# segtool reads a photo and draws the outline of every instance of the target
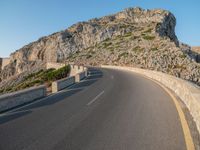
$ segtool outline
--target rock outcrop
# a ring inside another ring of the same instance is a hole
[[[11,54],[10,64],[5,67],[1,72],[1,79],[6,79],[10,77],[21,73],[34,71],[39,68],[43,68],[47,62],[61,62],[65,61],[80,64],[97,65],[102,64],[123,65],[139,67],[150,69],[157,70],[183,78],[196,83],[200,85],[200,65],[188,54],[192,51],[188,45],[180,44],[175,34],[175,30],[176,20],[173,14],[168,11],[159,9],[151,10],[144,10],[140,8],[130,8],[113,15],[103,17],[98,19],[96,18],[85,22],[81,22],[74,25],[63,31],[41,38],[37,41],[29,44]]]
[[[192,51],[196,52],[196,53],[200,54],[200,47],[192,47]]]
[[[199,64],[200,62],[200,47],[192,47],[191,55],[192,55],[196,62],[197,61]]]

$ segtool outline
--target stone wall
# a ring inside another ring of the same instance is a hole
[[[46,96],[46,86],[43,85],[43,86],[34,87],[27,89],[11,93],[2,95],[0,97],[0,113],[8,110],[30,102],[35,100],[38,99],[42,98]],[[52,83],[52,92],[55,93],[71,85],[76,83],[75,80],[75,76],[78,76],[79,82],[85,77],[87,76],[87,68],[82,66],[72,65],[71,64],[71,69],[72,71],[70,75],[71,75],[70,77],[59,80]],[[56,63],[50,63],[52,64],[48,65],[49,68],[53,68],[58,69],[64,66],[64,64]],[[0,59],[0,63],[1,61],[3,59]]]
[[[78,82],[79,82],[87,76],[87,68],[82,66],[72,65],[71,66],[71,70],[70,77],[64,79],[58,80],[52,83],[52,93],[55,93],[63,89],[67,88],[67,87],[72,85]]]
[[[71,66],[70,76],[73,76],[84,71],[85,69],[85,67],[84,66],[72,65]]]
[[[75,75],[75,82],[79,82],[87,76],[87,71],[86,70],[84,71],[79,73]]]
[[[37,87],[34,87],[20,91],[3,95],[0,96],[0,112],[3,112],[16,107],[30,102],[35,100],[38,99],[42,98],[46,96],[46,86],[41,86]]]
[[[55,93],[69,86],[74,84],[75,82],[75,77],[73,76],[71,77],[70,77],[56,81],[52,83],[52,93]]]
[[[154,71],[141,69],[137,68],[128,67],[110,66],[103,66],[101,67],[107,68],[118,69],[122,70],[126,70],[130,71],[143,75],[159,82],[167,87],[176,93],[176,94],[185,104],[189,110],[197,126],[197,128],[200,134],[200,87],[190,82],[188,82],[185,80],[180,79],[170,75],[165,74],[161,72]]]

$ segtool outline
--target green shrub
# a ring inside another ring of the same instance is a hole
[[[124,37],[130,37],[132,34],[132,32],[129,32],[125,34]]]
[[[86,56],[86,59],[88,59],[92,57],[92,55],[90,54]]]
[[[152,28],[150,28],[146,30],[142,33],[151,33],[152,32]]]
[[[96,52],[92,50],[91,49],[88,53],[92,55],[96,53]]]
[[[70,65],[63,67],[57,70],[49,70],[43,75],[42,79],[45,81],[53,81],[58,80],[62,78],[67,77],[68,73],[69,75],[70,69]]]
[[[157,51],[159,49],[155,47],[150,49],[153,51]]]
[[[122,24],[118,27],[120,27],[120,29],[127,28],[127,25],[126,24]]]
[[[36,85],[40,85],[46,83],[51,83],[52,81],[59,80],[59,79],[67,77],[70,72],[70,65],[68,65],[56,70],[52,68],[47,70],[41,70],[37,72],[30,74],[27,76],[25,78],[22,83],[20,83],[14,86],[0,89],[0,93],[5,93],[12,92],[20,90],[31,87]]]
[[[137,46],[133,48],[132,51],[137,52],[142,52],[143,50],[144,49],[138,46]]]
[[[25,77],[25,80],[28,79],[32,78],[38,75],[43,72],[43,69],[40,70],[40,71],[33,73],[32,73]]]
[[[109,38],[108,38],[103,41],[101,42],[107,42],[111,39]]]
[[[128,52],[124,52],[118,55],[119,58],[123,57],[127,57],[129,53]]]
[[[108,50],[112,52],[114,51],[114,47],[109,47]]]
[[[132,40],[138,39],[140,37],[138,36],[132,36],[131,39]]]
[[[183,53],[184,54],[179,55],[180,58],[186,58],[187,56],[187,55]]]
[[[107,43],[103,43],[103,47],[106,48],[111,45],[112,45],[112,42],[105,42]]]
[[[155,36],[143,35],[143,39],[148,40],[154,40],[155,38]]]

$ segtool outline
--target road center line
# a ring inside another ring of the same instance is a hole
[[[98,99],[104,92],[103,90],[101,93],[100,93],[92,100],[87,104],[89,106],[90,105]]]

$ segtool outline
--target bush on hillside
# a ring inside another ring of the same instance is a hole
[[[66,66],[61,68],[57,70],[50,71],[43,75],[42,79],[45,81],[53,81],[61,79],[67,77],[70,72],[70,65],[68,65]]]
[[[24,78],[23,82],[20,83],[11,87],[4,88],[0,89],[0,93],[2,94],[5,93],[12,92],[20,90],[31,87],[41,85],[45,83],[47,83],[47,85],[51,85],[51,82],[64,78],[68,76],[70,72],[70,65],[68,65],[63,67],[59,69],[56,69],[58,70],[52,68],[47,70],[43,70],[43,69],[37,72],[33,73],[32,73],[28,75]]]

